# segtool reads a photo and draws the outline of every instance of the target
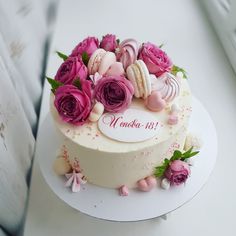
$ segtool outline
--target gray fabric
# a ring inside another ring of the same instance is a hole
[[[40,1],[36,0],[12,0],[10,1],[0,0],[0,14],[1,18],[0,25],[0,120],[0,227],[0,236],[5,235],[4,231],[12,235],[19,235],[20,230],[24,219],[28,193],[27,176],[29,175],[35,146],[35,140],[32,130],[35,132],[37,128],[38,118],[37,113],[40,106],[43,80],[42,82],[43,59],[45,58],[45,42],[47,42],[48,34],[51,30],[51,26],[47,23],[49,9],[55,1],[53,0]]]
[[[7,236],[7,235],[0,227],[0,236]]]

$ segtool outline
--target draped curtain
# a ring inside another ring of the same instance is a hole
[[[52,17],[57,1],[55,0],[40,1],[36,0],[0,0],[0,235],[17,235],[22,224],[27,200],[28,186],[27,176],[30,172],[31,165],[34,152],[35,140],[34,134],[36,133],[38,118],[38,113],[41,99],[43,79],[42,74],[48,39]]]

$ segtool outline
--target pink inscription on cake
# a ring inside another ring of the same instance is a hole
[[[106,113],[102,115],[98,122],[98,126],[101,132],[106,136],[112,139],[124,142],[138,142],[146,140],[152,138],[160,133],[161,126],[159,122],[151,113],[136,109],[128,109],[123,113]]]

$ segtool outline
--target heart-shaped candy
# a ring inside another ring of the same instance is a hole
[[[157,91],[152,91],[152,92],[148,97],[146,100],[146,105],[149,110],[153,111],[158,112],[164,109],[166,105],[166,102],[163,98],[162,100],[161,94]]]

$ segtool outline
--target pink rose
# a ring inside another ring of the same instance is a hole
[[[99,40],[97,38],[93,37],[88,37],[85,39],[76,46],[73,50],[70,56],[78,56],[83,54],[83,52],[87,52],[88,56],[90,57],[97,48],[98,48],[99,44]]]
[[[66,61],[62,63],[58,70],[54,79],[64,84],[72,84],[75,79],[78,79],[78,76],[81,80],[85,80],[87,78],[88,72],[87,68],[83,63],[80,57],[69,57]]]
[[[179,185],[185,182],[187,179],[190,173],[190,169],[188,164],[185,162],[180,160],[176,160],[172,162],[171,162],[168,168],[165,172],[165,177],[169,180],[172,185]]]
[[[170,59],[164,51],[163,51],[155,45],[151,43],[147,42],[149,43],[144,43],[140,50],[139,55],[139,59],[143,60],[147,67],[150,73],[151,74],[155,74],[157,77],[161,75],[165,72],[169,72],[170,71],[172,67],[172,63]]]
[[[87,80],[82,81],[81,79],[81,90],[76,87],[77,86],[71,85],[65,85],[61,86],[56,90],[54,104],[59,114],[63,121],[70,123],[74,125],[80,125],[84,124],[90,113],[91,109],[91,82]]]
[[[114,52],[117,46],[116,36],[111,34],[106,34],[108,35],[103,36],[103,38],[100,44],[100,47],[107,51],[109,51]]]
[[[113,112],[121,112],[125,110],[130,104],[134,93],[134,89],[130,81],[128,80],[123,76],[104,76],[103,78],[98,81],[95,87],[94,93],[95,95],[95,99],[103,104],[106,111]]]

